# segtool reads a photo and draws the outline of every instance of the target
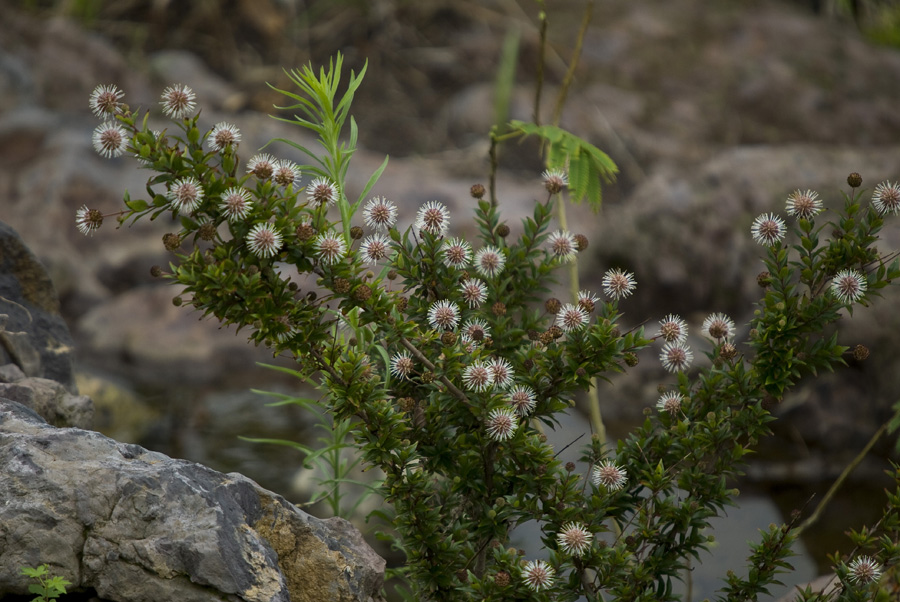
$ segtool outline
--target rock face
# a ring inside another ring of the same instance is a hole
[[[20,567],[48,563],[55,573],[73,582],[70,591],[91,588],[103,599],[119,602],[184,601],[343,601],[363,602],[379,600],[385,563],[362,539],[358,531],[342,519],[319,520],[308,515],[240,474],[223,474],[194,463],[177,460],[85,430],[53,428],[22,404],[0,399],[0,500],[0,592],[27,593],[28,581],[18,573]]]
[[[75,392],[72,364],[72,340],[65,322],[60,313],[60,305],[53,285],[44,267],[24,244],[18,234],[7,224],[0,222],[0,364],[14,363],[26,376],[49,378],[65,385],[70,391]]]

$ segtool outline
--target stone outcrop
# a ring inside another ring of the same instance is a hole
[[[16,364],[26,376],[52,379],[66,386],[72,392],[76,392],[72,367],[72,340],[64,319],[60,314],[60,305],[52,282],[45,268],[25,245],[17,233],[7,224],[0,222],[0,364]]]
[[[325,600],[340,602],[372,602],[379,599],[385,563],[362,539],[358,531],[344,519],[317,520],[238,473],[223,474],[203,466],[115,441],[95,432],[73,428],[59,429],[46,424],[38,415],[19,403],[0,399],[0,518],[0,592],[26,594],[28,580],[19,574],[19,567],[49,563],[54,573],[74,583],[69,590],[94,590],[100,598],[117,602],[186,601],[310,602]]]

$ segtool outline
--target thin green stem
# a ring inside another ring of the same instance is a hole
[[[870,439],[866,445],[849,464],[845,467],[840,476],[836,479],[810,516],[796,529],[798,536],[818,521],[825,509],[852,472],[862,461],[871,450],[875,444],[887,430],[891,422],[897,418],[900,412],[897,412],[891,419],[883,424]]]

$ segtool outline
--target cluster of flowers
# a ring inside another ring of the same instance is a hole
[[[465,309],[476,310],[488,299],[488,282],[502,274],[508,260],[502,248],[488,244],[475,251],[470,243],[459,237],[448,238],[450,212],[444,204],[433,200],[419,207],[413,225],[413,235],[426,233],[444,239],[440,246],[441,260],[447,268],[463,271],[472,266],[476,275],[466,275],[457,286],[458,299],[439,299],[428,305],[427,324],[439,332],[459,329],[462,344],[472,353],[491,334],[488,322],[476,315],[462,320]],[[488,438],[498,442],[508,441],[536,407],[536,393],[530,386],[517,382],[512,364],[502,357],[489,357],[471,361],[460,374],[463,387],[473,393],[499,392],[506,405],[489,410],[484,424]],[[361,238],[355,258],[369,266],[390,262],[398,247],[388,234],[397,225],[398,206],[382,196],[374,196],[362,208],[363,221],[373,233]],[[125,154],[133,143],[130,133],[114,119],[123,111],[122,92],[113,85],[98,86],[90,96],[90,107],[97,117],[108,118],[92,132],[93,147],[102,157],[113,158]],[[687,344],[688,326],[682,318],[671,314],[660,320],[657,336],[664,342],[659,356],[663,367],[671,373],[687,371],[693,362],[693,353]],[[589,291],[581,291],[575,303],[548,302],[547,309],[555,316],[554,325],[564,333],[576,333],[587,326],[599,298]],[[247,163],[247,173],[285,188],[299,185],[302,175],[298,165],[263,153],[254,155]],[[202,184],[196,177],[181,177],[167,184],[166,200],[177,215],[192,216],[209,200]],[[284,234],[267,220],[253,224],[245,238],[246,249],[260,259],[276,258],[284,245]],[[228,223],[240,223],[253,217],[254,204],[252,192],[242,186],[231,186],[218,195],[216,207]],[[730,360],[738,354],[733,343],[736,323],[723,313],[713,313],[702,323],[702,334],[716,343],[719,356]],[[334,265],[354,254],[344,236],[332,230],[317,234],[314,245],[320,265]],[[194,112],[196,96],[189,87],[179,84],[165,88],[160,101],[164,114],[174,119],[185,119]],[[582,523],[570,522],[562,526],[557,535],[558,550],[576,557],[584,555],[592,546],[593,533]],[[843,270],[834,277],[830,291],[844,304],[856,303],[866,293],[866,276],[855,270]],[[768,212],[755,219],[750,231],[755,242],[768,247],[779,245],[786,236],[785,220]],[[547,254],[559,263],[572,261],[587,239],[561,229],[547,236]],[[213,153],[233,153],[241,141],[241,132],[232,124],[220,121],[207,134],[204,145]],[[626,486],[627,471],[607,458],[592,467],[590,478],[594,485],[613,492]],[[603,293],[615,302],[631,295],[636,287],[635,274],[613,267],[602,278]],[[816,192],[797,190],[787,198],[787,214],[802,220],[812,220],[823,208]],[[319,209],[334,205],[341,195],[337,185],[324,178],[315,178],[304,188],[310,208]],[[537,591],[553,586],[555,569],[543,559],[523,563],[520,576],[527,586]],[[900,213],[900,183],[885,182],[877,186],[871,199],[880,215]],[[397,380],[409,379],[418,373],[415,356],[405,349],[391,355],[387,369]],[[850,565],[852,579],[863,582],[876,580],[882,570],[875,560],[861,556]],[[103,223],[103,213],[85,206],[76,211],[76,227],[85,235],[91,234]],[[665,392],[656,403],[659,411],[673,416],[679,413],[685,400],[680,392]],[[552,169],[543,174],[545,187],[553,194],[567,185],[565,173]],[[159,141],[165,134],[153,132]]]
[[[830,290],[843,304],[851,304],[861,300],[867,289],[867,280],[864,274],[855,269],[845,269],[837,273],[832,281]],[[787,230],[784,220],[774,213],[765,213],[758,216],[752,223],[751,232],[754,241],[763,246],[771,247],[781,243],[786,236]],[[802,191],[798,189],[789,195],[786,202],[786,213],[801,220],[811,220],[823,210],[823,204],[817,192],[810,190]],[[900,182],[884,181],[877,185],[873,192],[871,200],[873,208],[881,215],[900,215]]]

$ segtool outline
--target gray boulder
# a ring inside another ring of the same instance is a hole
[[[239,474],[223,474],[194,463],[173,459],[137,446],[119,443],[95,432],[73,428],[61,429],[47,425],[39,416],[21,404],[0,399],[0,501],[0,593],[26,594],[29,580],[19,574],[20,567],[49,564],[52,572],[73,582],[70,591],[93,589],[100,598],[117,602],[184,601],[343,601],[364,602],[380,600],[385,562],[363,540],[358,531],[344,519],[318,520]]]
[[[48,378],[61,383],[74,393],[75,387],[72,366],[72,340],[65,322],[60,313],[60,305],[55,289],[45,268],[25,245],[17,233],[7,224],[0,222],[0,364],[15,363],[26,376]]]

